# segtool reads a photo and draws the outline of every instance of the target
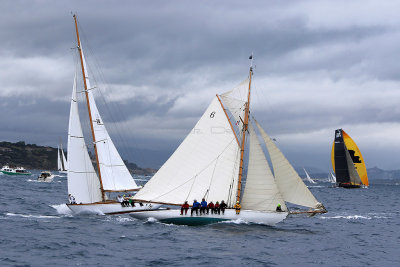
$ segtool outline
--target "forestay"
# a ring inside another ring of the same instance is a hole
[[[283,199],[276,184],[268,163],[252,124],[249,124],[249,131],[250,140],[249,151],[249,160],[246,183],[242,200],[242,208],[248,210],[271,211],[275,211],[278,204],[281,204],[282,210],[286,211],[287,209]]]
[[[102,200],[99,180],[96,174],[89,156],[82,131],[79,115],[76,90],[76,76],[75,74],[71,103],[68,136],[68,150],[69,154],[68,169],[67,176],[68,174],[68,192],[75,197],[77,203],[90,203],[97,202]]]
[[[318,202],[301,179],[297,173],[289,162],[267,134],[259,124],[256,120],[255,122],[258,128],[265,143],[269,153],[273,167],[274,172],[275,180],[282,195],[285,201],[298,205],[315,208],[318,206]]]
[[[134,197],[138,199],[167,203],[180,204],[187,200],[191,201],[195,199],[199,200],[204,197],[209,201],[218,201],[225,200],[228,205],[232,205],[235,197],[239,167],[239,148],[224,111],[221,106],[217,97],[215,97],[205,112],[192,130],[172,155],[154,176],[149,181]]]
[[[97,149],[102,181],[104,190],[117,191],[133,190],[139,188],[133,179],[117,150],[107,131],[96,105],[91,88],[89,78],[86,76],[86,82],[88,90],[88,95],[93,123],[94,134],[95,136]],[[83,63],[86,74],[87,71],[85,59],[82,50]]]

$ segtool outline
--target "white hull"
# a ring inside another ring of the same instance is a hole
[[[193,214],[193,216],[190,215],[191,210],[189,209],[187,215],[180,215],[180,210],[175,209],[165,210],[160,210],[137,212],[131,214],[131,216],[139,219],[143,219],[154,218],[162,222],[177,224],[190,225],[200,225],[214,223],[223,221],[240,220],[244,222],[251,223],[269,225],[274,225],[282,221],[287,217],[288,213],[286,212],[263,212],[247,210],[242,210],[237,216],[235,210],[231,209],[225,210],[225,215],[219,214],[213,214],[197,215]]]
[[[122,207],[120,203],[116,202],[109,203],[104,203],[82,204],[66,204],[72,212],[76,214],[121,214],[142,211],[148,211],[157,209],[161,206],[160,204],[144,203],[143,202],[143,206],[140,206],[139,203],[135,203],[136,207]]]
[[[45,178],[39,177],[38,176],[38,181],[41,182],[52,182],[54,178],[54,175],[52,175]]]

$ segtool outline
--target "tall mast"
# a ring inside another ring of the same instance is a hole
[[[249,58],[251,61],[249,73],[249,79],[248,96],[247,101],[245,105],[245,115],[242,130],[242,139],[241,143],[240,160],[239,176],[238,181],[238,186],[236,198],[237,201],[240,201],[241,193],[241,183],[243,175],[244,155],[245,143],[246,133],[248,129],[249,115],[250,98],[251,86],[251,82],[253,71],[252,65],[253,61],[253,53]]]
[[[94,131],[93,121],[91,113],[90,103],[89,100],[87,84],[86,79],[85,69],[83,61],[83,57],[80,40],[77,22],[77,17],[74,13],[73,17],[74,17],[76,32],[78,47],[79,52],[80,56],[81,66],[82,72],[85,91],[85,93],[87,104],[91,129],[92,136],[94,148],[97,167],[100,184],[100,188],[102,196],[102,201],[105,201],[105,194],[102,181],[99,161],[97,148],[96,143],[96,139]]]

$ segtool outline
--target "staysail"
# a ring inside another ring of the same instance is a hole
[[[88,90],[88,95],[93,125],[94,135],[96,139],[96,143],[99,162],[103,187],[104,191],[123,191],[136,190],[139,188],[133,179],[109,135],[98,110],[95,102],[90,84],[89,77],[85,77]],[[86,62],[82,49],[82,59],[85,72],[87,74]]]
[[[215,97],[205,112],[192,130],[172,155],[159,170],[149,181],[135,196],[136,199],[158,202],[177,204],[181,204],[185,201],[199,200],[204,197],[208,201],[219,201],[224,200],[227,204],[232,206],[235,198],[239,168],[239,147],[226,115],[219,102],[218,97]]]
[[[82,131],[78,108],[76,86],[76,74],[74,80],[70,112],[68,136],[68,149],[69,155],[68,168],[68,193],[74,196],[77,203],[94,203],[102,200],[99,180],[95,171],[88,153],[84,138]]]
[[[285,201],[298,205],[314,208],[318,208],[320,204],[315,198],[301,179],[297,173],[289,162],[267,134],[263,129],[259,123],[255,121],[268,150],[272,163],[274,171],[275,180],[282,195]]]
[[[281,205],[282,210],[286,211],[287,209],[284,201],[275,182],[274,177],[270,169],[269,165],[256,134],[255,130],[251,124],[249,124],[250,135],[249,155],[249,159],[246,183],[242,200],[242,208],[244,209],[264,211],[274,211],[279,203]]]

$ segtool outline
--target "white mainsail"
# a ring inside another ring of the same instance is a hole
[[[199,200],[204,197],[208,201],[219,201],[224,200],[227,204],[232,206],[235,201],[240,158],[239,154],[240,150],[227,118],[221,106],[217,97],[215,97],[205,112],[192,130],[177,149],[159,170],[134,197],[138,199],[150,201],[177,204],[181,204],[185,201]]]
[[[306,168],[303,168],[304,172],[305,172],[307,181],[314,184],[316,183],[310,176],[306,170],[304,169]]]
[[[250,145],[249,146],[249,159],[246,183],[242,200],[242,209],[265,211],[275,211],[278,204],[281,204],[282,210],[286,211],[287,209],[284,201],[275,182],[274,177],[270,169],[269,165],[256,134],[252,124],[249,124]]]
[[[58,171],[66,171],[67,169],[67,160],[66,160],[62,146],[62,144],[60,144],[57,149],[57,153],[58,155],[57,159]]]
[[[61,155],[62,161],[63,171],[65,171],[67,167],[67,161],[65,157],[64,151],[63,150],[62,145],[60,145],[61,153],[62,157]]]
[[[94,169],[86,147],[80,121],[78,108],[76,88],[76,76],[75,74],[71,103],[68,136],[68,149],[69,155],[68,168],[68,193],[75,197],[76,203],[94,203],[102,200],[99,180]]]
[[[104,191],[124,191],[135,190],[139,188],[133,179],[109,135],[97,108],[91,88],[88,76],[86,76],[86,82],[88,90],[88,95],[93,123],[93,128],[95,137],[102,181]],[[86,73],[87,73],[85,58],[82,50],[83,65]]]
[[[257,121],[255,122],[263,138],[268,150],[273,166],[275,179],[279,189],[285,201],[298,205],[315,208],[317,208],[320,204],[315,198],[301,179],[293,167],[263,129]]]

